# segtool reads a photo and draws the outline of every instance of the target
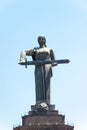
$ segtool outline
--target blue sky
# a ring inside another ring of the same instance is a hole
[[[70,63],[66,65],[60,65],[54,68],[53,69],[53,77],[51,81],[51,104],[55,104],[57,109],[60,113],[65,115],[65,119],[66,123],[70,123],[74,124],[76,130],[82,130],[87,128],[87,73],[87,0],[60,0],[62,1],[56,0],[36,0],[38,1],[30,0],[4,0],[2,1],[0,0],[0,58],[1,62],[0,67],[0,75],[1,73],[0,80],[0,130],[13,130],[13,125],[17,125],[21,124],[21,116],[26,114],[30,110],[30,106],[35,103],[35,96],[34,73],[34,66],[29,66],[26,70],[23,66],[19,66],[18,63],[21,50],[34,48],[33,47],[38,47],[37,38],[40,35],[45,35],[47,40],[47,46],[54,49],[56,59],[62,59],[66,58],[70,59]],[[31,58],[28,59],[31,60]]]

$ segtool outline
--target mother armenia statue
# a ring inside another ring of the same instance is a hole
[[[48,102],[46,103],[50,104],[50,80],[52,76],[52,67],[57,65],[57,63],[53,63],[51,64],[36,64],[35,67],[35,82],[36,98],[36,103],[41,102]],[[48,61],[52,61],[50,60],[54,61],[55,59],[54,53],[52,49],[48,48],[46,44],[46,38],[43,36],[39,36],[37,40],[38,40],[39,46],[29,50],[22,51],[20,55],[20,64],[24,62],[25,62],[26,56],[31,56],[33,61],[43,61],[41,62]]]

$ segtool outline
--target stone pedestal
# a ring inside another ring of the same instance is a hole
[[[13,128],[13,130],[74,130],[74,126],[66,125],[65,122],[65,116],[60,114],[59,114],[58,110],[54,110],[54,108],[52,104],[50,107],[52,109],[47,109],[49,110],[41,108],[35,109],[35,106],[31,106],[31,111],[29,111],[28,115],[22,116],[22,125],[20,126],[16,126],[18,127]]]

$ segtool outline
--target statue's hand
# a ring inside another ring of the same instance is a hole
[[[52,62],[52,67],[54,67],[58,65],[57,61],[56,63],[55,61],[53,64]]]

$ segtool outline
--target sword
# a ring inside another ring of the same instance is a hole
[[[27,69],[27,65],[38,65],[51,64],[55,64],[53,63],[60,64],[65,64],[70,62],[70,60],[66,59],[54,60],[50,60],[42,61],[44,60],[31,61],[27,61],[27,60],[26,58],[25,62],[21,62],[17,63],[20,65],[24,65]]]

